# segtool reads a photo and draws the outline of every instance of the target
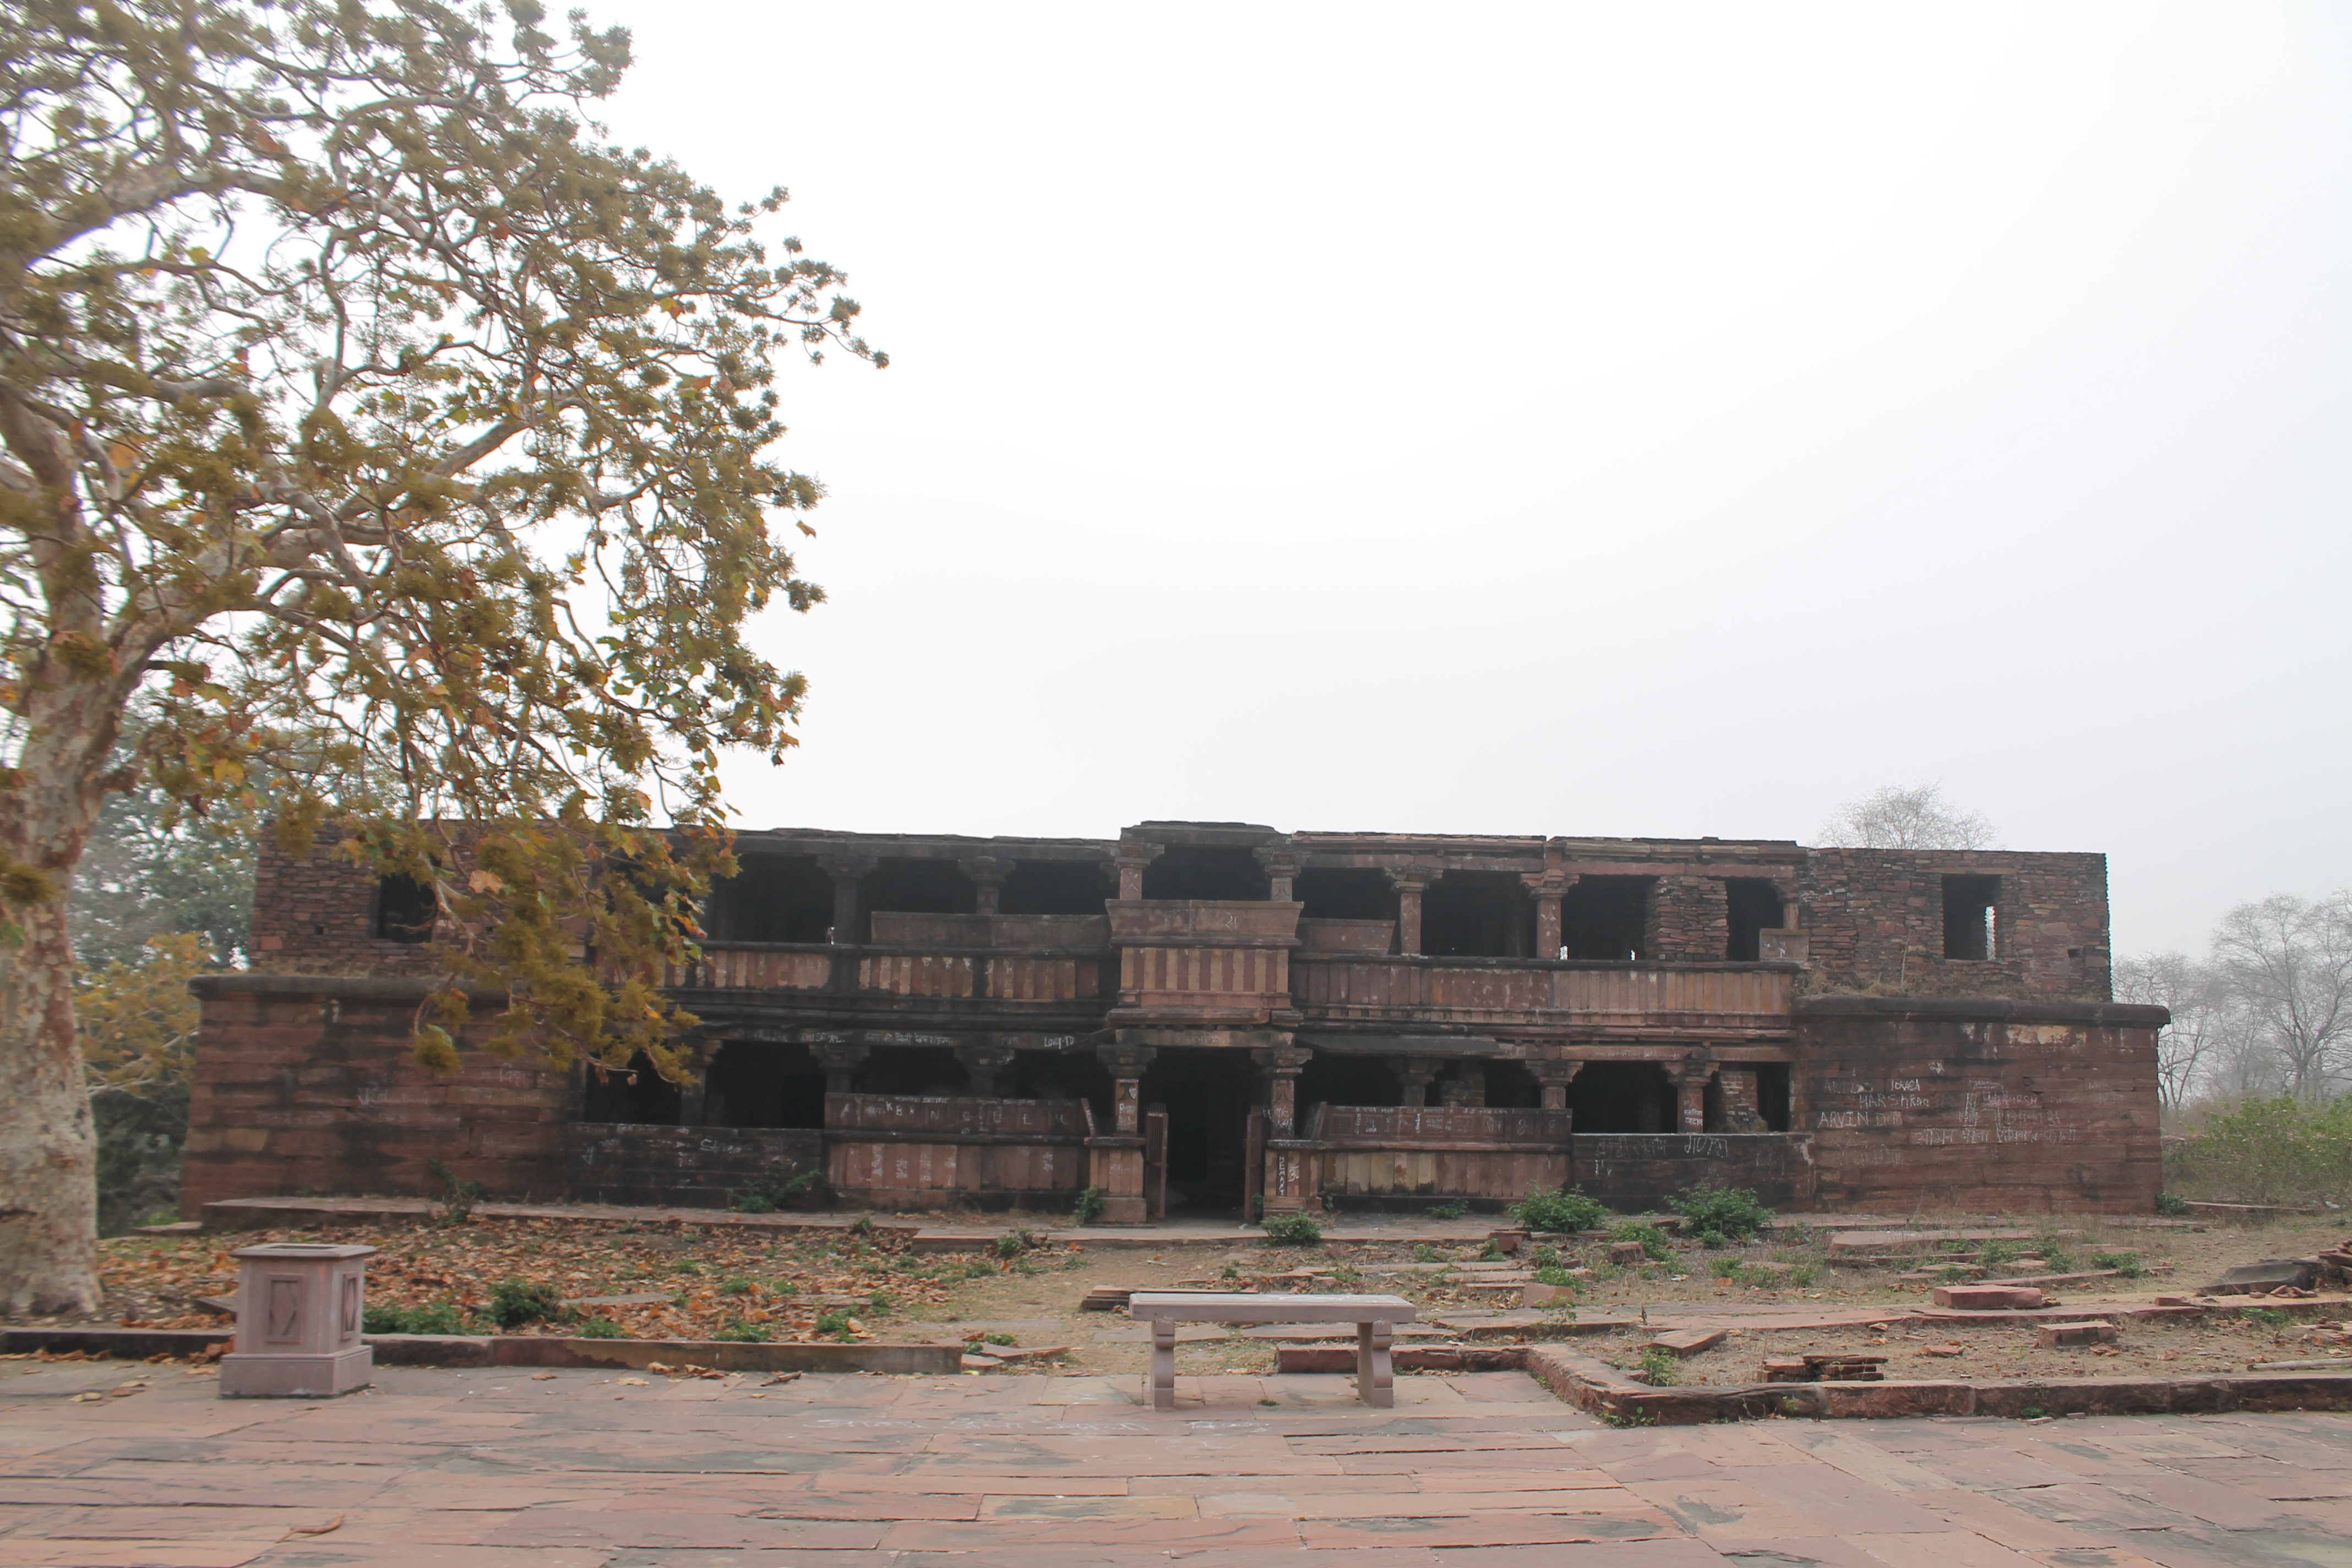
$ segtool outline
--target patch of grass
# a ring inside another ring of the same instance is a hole
[[[1708,1268],[1713,1276],[1723,1279],[1736,1279],[1745,1261],[1736,1254],[1727,1254],[1709,1259]]]
[[[1414,1261],[1426,1263],[1441,1261],[1440,1255],[1434,1247],[1427,1244],[1415,1246],[1412,1256]]]
[[[1571,1187],[1552,1191],[1531,1187],[1521,1200],[1509,1207],[1510,1215],[1530,1230],[1570,1233],[1596,1228],[1610,1214],[1603,1205]]]
[[[2119,1252],[2099,1253],[2092,1255],[2089,1261],[2092,1268],[2099,1269],[2113,1269],[2126,1278],[2137,1279],[2144,1276],[2146,1269],[2137,1251],[2127,1250]]]
[[[1098,1185],[1090,1185],[1080,1192],[1075,1202],[1074,1217],[1078,1225],[1089,1225],[1103,1213],[1107,1205],[1106,1190]]]
[[[1738,1242],[1761,1235],[1774,1213],[1760,1203],[1753,1190],[1701,1183],[1689,1187],[1667,1199],[1667,1207],[1685,1220],[1686,1229],[1703,1236],[1710,1233]]]
[[[1980,1251],[1979,1262],[1989,1270],[2006,1267],[2026,1254],[2024,1247],[2020,1243],[2010,1240],[1996,1239],[1984,1244]]]
[[[1423,1211],[1429,1217],[1448,1221],[1461,1218],[1468,1212],[1466,1204],[1455,1201],[1431,1205]]]
[[[1653,1386],[1672,1386],[1679,1384],[1680,1360],[1671,1352],[1661,1348],[1652,1347],[1644,1350],[1636,1365]]]
[[[832,1310],[820,1314],[814,1322],[814,1329],[816,1333],[847,1335],[849,1331],[850,1314],[845,1310]]]
[[[1323,1238],[1321,1226],[1313,1216],[1303,1215],[1275,1215],[1260,1223],[1268,1245],[1311,1246],[1319,1245]]]
[[[2158,1192],[2155,1201],[2156,1212],[2160,1215],[2178,1217],[2191,1213],[2188,1201],[2172,1194]]]
[[[2035,1254],[2046,1259],[2053,1272],[2068,1272],[2075,1268],[2073,1253],[2059,1238],[2046,1236],[2037,1239],[2034,1249]]]
[[[1533,1277],[1536,1282],[1559,1288],[1573,1289],[1577,1282],[1576,1278],[1566,1269],[1556,1265],[1547,1265],[1533,1270]]]
[[[1533,1247],[1529,1254],[1529,1263],[1536,1268],[1557,1267],[1561,1261],[1559,1250],[1555,1247],[1548,1244]]]
[[[2293,1314],[2273,1309],[2250,1308],[2242,1311],[2242,1317],[2244,1321],[2275,1330],[2290,1326],[2294,1321]]]
[[[536,1321],[559,1320],[563,1314],[561,1292],[554,1285],[509,1279],[493,1287],[488,1316],[499,1328],[510,1330]]]
[[[887,1293],[878,1290],[872,1293],[868,1299],[868,1305],[878,1311],[887,1312],[892,1310],[892,1300]]]
[[[466,1332],[461,1312],[454,1302],[445,1300],[425,1306],[406,1310],[384,1305],[368,1306],[363,1315],[362,1330],[368,1333],[455,1335]]]
[[[982,1334],[979,1338],[981,1342],[1003,1346],[1013,1346],[1016,1342],[1016,1337],[1012,1334],[999,1331]]]
[[[737,1296],[751,1293],[755,1289],[754,1283],[747,1279],[737,1277],[723,1280],[718,1288],[719,1295]]]
[[[1036,1245],[1036,1238],[1027,1228],[1020,1228],[1003,1233],[995,1239],[994,1249],[1000,1258],[1011,1259],[1017,1257]]]
[[[691,1260],[680,1260],[672,1265],[672,1273],[683,1276],[696,1276],[701,1273],[700,1264]]]
[[[1796,1266],[1790,1270],[1789,1279],[1793,1285],[1802,1289],[1810,1289],[1820,1281],[1822,1275],[1822,1265],[1809,1261]]]
[[[590,1339],[618,1339],[626,1337],[619,1326],[608,1319],[597,1318],[589,1320],[576,1330],[576,1337]]]
[[[735,1342],[769,1342],[769,1332],[763,1328],[737,1320],[730,1321],[714,1333],[714,1341]]]
[[[1653,1260],[1664,1261],[1673,1258],[1672,1247],[1664,1232],[1658,1226],[1646,1222],[1627,1220],[1612,1226],[1608,1233],[1608,1239],[1613,1243],[1634,1242],[1641,1246],[1645,1256]]]

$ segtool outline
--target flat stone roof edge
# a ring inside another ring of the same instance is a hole
[[[1799,997],[1794,1009],[1801,1017],[1863,1017],[1912,1019],[1922,1021],[1966,1021],[2081,1024],[2097,1026],[2159,1027],[2170,1021],[2169,1010],[2160,1006],[2105,1002],[2072,1002],[2000,998],[1958,998],[1896,996],[1831,995]]]

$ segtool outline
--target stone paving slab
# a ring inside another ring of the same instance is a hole
[[[335,1403],[218,1401],[211,1381],[174,1368],[0,1363],[0,1568],[993,1568],[1251,1567],[1323,1562],[1349,1568],[2344,1568],[2352,1550],[2352,1416],[2319,1412],[2008,1421],[1971,1417],[1612,1429],[1512,1373],[1401,1376],[1394,1410],[1366,1410],[1344,1376],[1179,1378],[1177,1411],[1150,1411],[1137,1377],[811,1375],[772,1388],[754,1376],[635,1382],[590,1370],[387,1368],[374,1388]],[[90,1404],[73,1396],[143,1378],[147,1386]]]

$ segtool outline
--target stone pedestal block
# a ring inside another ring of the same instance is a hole
[[[1148,1203],[1144,1191],[1144,1139],[1115,1136],[1087,1139],[1089,1184],[1103,1190],[1104,1207],[1093,1223],[1099,1225],[1143,1225],[1149,1223]]]
[[[333,1397],[367,1385],[372,1380],[373,1354],[363,1342],[365,1259],[377,1249],[367,1246],[276,1243],[238,1249],[232,1254],[241,1264],[235,1349],[222,1358],[218,1387],[221,1397]]]

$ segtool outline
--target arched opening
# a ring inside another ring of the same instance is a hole
[[[1248,848],[1180,846],[1169,848],[1144,868],[1142,898],[1148,900],[1265,901],[1270,895],[1270,882],[1266,872]]]
[[[1769,880],[1758,879],[1729,879],[1726,880],[1727,936],[1726,957],[1730,962],[1759,962],[1761,931],[1780,929],[1784,920],[1784,907],[1779,886]]]
[[[1394,921],[1398,916],[1398,898],[1386,875],[1377,868],[1310,868],[1299,871],[1294,885],[1297,898],[1303,904],[1302,920]]]
[[[938,914],[970,914],[977,910],[977,889],[963,868],[952,859],[884,858],[861,883],[859,904],[866,911]]]
[[[705,1122],[709,1125],[740,1128],[821,1128],[824,1124],[824,1073],[806,1047],[758,1041],[730,1041],[716,1048],[706,1068]]]
[[[999,912],[1008,915],[1101,915],[1109,893],[1101,861],[1026,860],[1016,862],[1006,875],[1000,892]]]
[[[1579,1133],[1654,1133],[1672,1131],[1676,1127],[1678,1108],[1675,1084],[1664,1068],[1655,1062],[1589,1062],[1570,1082],[1569,1098],[1573,1115],[1573,1130]]]
[[[723,942],[820,943],[826,942],[833,920],[834,892],[832,880],[810,856],[743,855],[738,876],[713,883],[709,902],[709,924],[713,939]]]
[[[1654,878],[1624,876],[1585,876],[1568,890],[1562,903],[1562,936],[1570,959],[1622,962],[1645,958],[1645,922],[1649,895]]]
[[[1524,886],[1512,872],[1448,871],[1429,885],[1423,899],[1422,952],[1432,956],[1528,957],[1532,948],[1532,906]]]

